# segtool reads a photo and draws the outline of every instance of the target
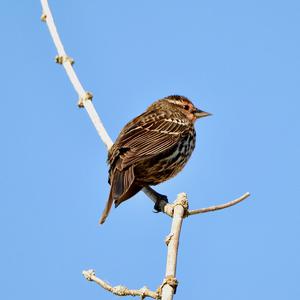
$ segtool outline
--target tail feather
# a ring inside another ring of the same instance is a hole
[[[112,194],[112,190],[111,188],[108,200],[105,207],[103,211],[100,219],[99,220],[99,224],[103,224],[105,221],[111,209],[114,199]]]
[[[141,190],[141,187],[137,186],[134,181],[135,177],[133,167],[131,167],[125,171],[120,171],[116,169],[111,179],[111,188],[108,200],[106,204],[105,208],[99,221],[100,225],[104,223],[111,209],[113,202],[115,203],[115,207],[119,206],[122,202],[128,199],[134,195]]]

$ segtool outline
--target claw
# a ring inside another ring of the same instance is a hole
[[[164,201],[168,203],[168,199],[167,196],[159,194],[158,196],[158,200],[156,202],[154,206],[154,211],[155,209],[154,213],[158,213],[161,212],[160,203],[160,201]]]

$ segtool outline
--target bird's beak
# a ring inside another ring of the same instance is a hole
[[[199,109],[196,109],[194,112],[194,114],[197,119],[200,118],[212,115],[211,113],[206,112]]]

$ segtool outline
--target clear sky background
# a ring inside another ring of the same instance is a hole
[[[50,1],[57,26],[68,54],[76,59],[75,68],[86,89],[93,92],[95,106],[112,138],[116,138],[121,128],[155,100],[171,94],[181,94],[190,98],[199,107],[214,114],[197,123],[197,147],[185,170],[174,179],[159,186],[158,190],[173,200],[180,191],[188,194],[191,208],[198,208],[229,201],[248,191],[252,193],[252,197],[237,206],[221,211],[189,218],[184,223],[180,247],[177,277],[180,283],[175,299],[235,300],[270,299],[300,299],[300,216],[299,185],[300,39],[300,1],[277,1],[175,1],[113,1]],[[154,290],[162,281],[165,268],[166,248],[163,241],[170,228],[170,218],[152,212],[153,205],[142,192],[112,212],[104,226],[98,226],[97,222],[108,196],[106,150],[85,112],[76,108],[77,96],[62,67],[53,62],[56,51],[46,26],[40,21],[41,9],[39,1],[4,1],[0,3],[1,57],[0,79],[1,83],[0,154],[0,240],[0,298],[8,300],[23,299],[118,299],[82,277],[81,270],[95,268],[98,276],[114,285],[123,284],[131,288],[139,288],[145,285]]]

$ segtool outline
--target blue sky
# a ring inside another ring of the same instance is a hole
[[[228,201],[248,191],[252,193],[252,197],[239,205],[219,212],[191,217],[184,222],[179,253],[178,274],[179,286],[176,299],[289,299],[299,299],[300,295],[299,147],[300,1],[108,1],[49,1],[67,53],[76,59],[75,68],[86,89],[93,92],[95,106],[112,138],[115,139],[124,124],[140,113],[155,100],[170,94],[181,94],[190,98],[199,107],[214,114],[197,123],[197,147],[189,163],[180,175],[157,188],[173,200],[179,192],[187,192],[191,208],[204,207]],[[152,203],[141,193],[112,212],[104,226],[100,227],[97,223],[109,191],[107,180],[106,151],[85,112],[76,107],[77,97],[62,68],[53,62],[56,52],[45,24],[40,22],[41,9],[39,1],[2,1],[0,5],[0,28],[2,38],[0,79],[2,84],[0,170],[0,227],[1,299],[116,299],[94,284],[85,281],[81,274],[84,269],[94,268],[99,276],[114,285],[123,284],[131,288],[138,288],[144,285],[156,290],[164,275],[166,251],[163,241],[170,229],[170,219],[163,215],[152,213]]]

